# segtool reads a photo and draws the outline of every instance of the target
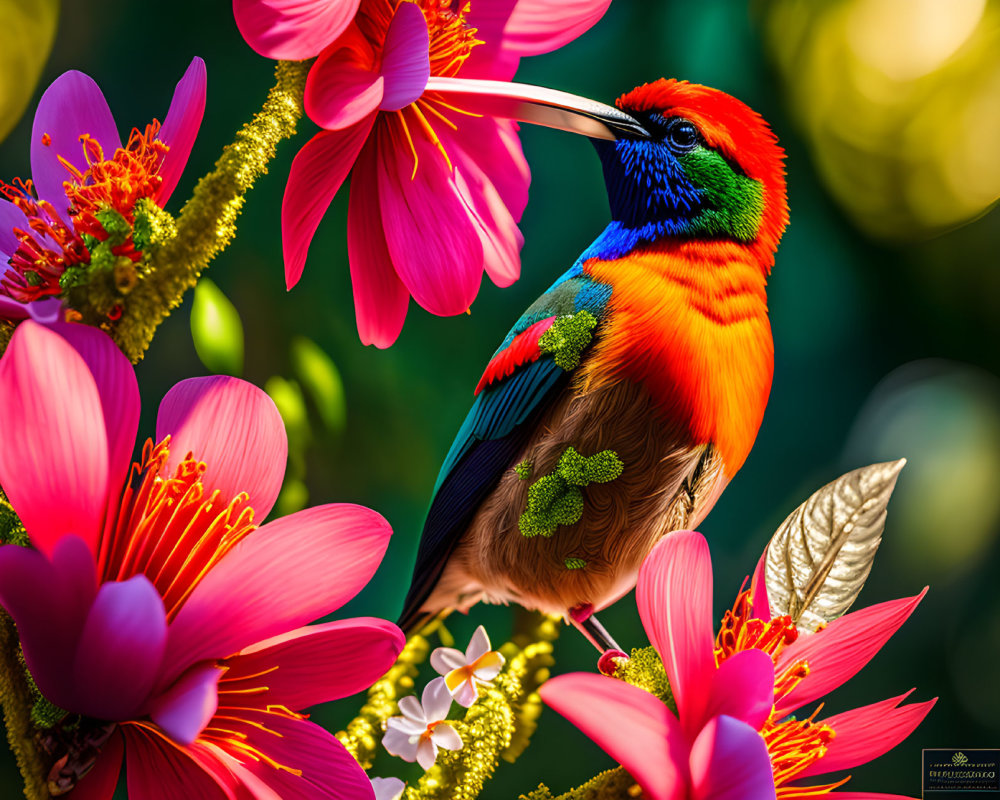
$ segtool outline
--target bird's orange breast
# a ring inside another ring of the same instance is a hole
[[[601,336],[581,375],[581,386],[590,387],[621,379],[643,383],[669,424],[687,426],[694,444],[713,443],[722,456],[729,478],[742,466],[755,440],[767,402],[773,374],[773,345],[766,303],[766,272],[748,248],[728,242],[665,242],[616,260],[592,260],[584,264],[584,270],[598,281],[614,286]]]

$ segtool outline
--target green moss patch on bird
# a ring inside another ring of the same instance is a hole
[[[565,371],[571,371],[579,365],[582,351],[589,345],[593,335],[592,331],[596,327],[597,321],[593,314],[584,310],[557,318],[550,327],[538,340],[539,349],[544,353],[551,354],[556,364]]]
[[[533,473],[533,464],[529,461],[525,460],[514,466],[514,470],[520,480],[526,480],[530,479]]]
[[[580,520],[584,509],[582,489],[592,483],[606,483],[616,479],[623,473],[624,465],[613,450],[605,450],[588,457],[580,454],[572,447],[568,447],[561,456],[553,473],[541,477],[528,488],[527,509],[519,519],[519,529],[525,537],[542,536],[547,538],[552,536],[560,525],[571,525]]]
[[[564,560],[564,566],[569,570],[575,570],[585,568],[588,562],[586,560],[576,557],[569,557]]]

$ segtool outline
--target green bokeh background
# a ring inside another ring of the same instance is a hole
[[[810,492],[849,469],[888,458],[909,458],[890,510],[885,542],[859,603],[866,605],[932,587],[921,607],[864,672],[829,698],[830,714],[917,688],[913,700],[941,696],[925,725],[886,758],[853,770],[849,789],[919,794],[921,747],[1000,747],[1000,694],[994,678],[1000,654],[998,503],[1000,480],[1000,318],[998,314],[1000,218],[995,211],[933,239],[916,229],[884,240],[871,235],[879,220],[857,221],[867,195],[834,201],[815,169],[825,143],[807,134],[786,82],[809,57],[809,40],[790,53],[781,47],[802,29],[784,31],[770,16],[778,4],[717,0],[701,2],[616,0],[596,28],[561,52],[524,61],[519,78],[608,101],[636,84],[665,75],[705,83],[737,95],[768,118],[787,150],[792,223],[781,245],[769,290],[777,363],[771,399],[753,454],[702,528],[713,547],[717,615],[727,607],[773,530]],[[290,345],[298,334],[314,340],[336,362],[345,384],[347,423],[342,433],[326,432],[315,409],[305,471],[310,504],[347,500],[373,506],[390,520],[396,533],[374,582],[343,612],[396,618],[405,592],[429,492],[485,362],[516,317],[602,229],[608,214],[598,163],[587,141],[549,130],[525,129],[522,140],[533,172],[531,199],[524,217],[523,278],[503,291],[485,281],[471,314],[441,320],[413,306],[398,344],[386,352],[360,346],[355,330],[345,242],[346,191],[336,198],[312,245],[304,279],[291,294],[284,291],[278,216],[289,162],[313,130],[305,121],[248,199],[236,242],[212,265],[209,275],[237,306],[246,329],[245,377],[261,386],[273,375],[292,377]],[[234,25],[229,3],[186,0],[152,4],[115,0],[75,0],[63,7],[57,38],[39,90],[68,68],[84,70],[102,86],[122,131],[165,114],[174,84],[194,54],[206,59],[210,85],[205,122],[170,209],[175,211],[242,122],[258,110],[270,85],[272,65],[246,48]],[[514,767],[503,763],[483,797],[511,798],[543,781],[560,792],[611,765],[610,759],[556,714],[545,712],[531,748]],[[138,373],[145,403],[142,435],[150,435],[158,399],[175,381],[204,372],[191,342],[190,298],[162,327]],[[27,176],[30,111],[0,147],[0,177]],[[602,619],[626,647],[646,644],[631,594]],[[481,621],[497,641],[510,629],[510,610],[481,607],[449,626],[462,642]],[[594,668],[595,654],[578,634],[568,630],[557,644],[557,671]],[[334,730],[350,719],[357,699],[315,711],[314,718]],[[17,797],[19,780],[11,757],[0,763],[0,797]],[[408,764],[383,756],[373,774],[415,777]],[[948,137],[952,120],[942,116],[939,135]],[[848,78],[829,73],[828,84]]]

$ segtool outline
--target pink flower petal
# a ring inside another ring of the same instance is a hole
[[[353,597],[371,579],[385,551],[392,530],[379,513],[352,504],[333,504],[310,508],[266,524],[234,547],[199,583],[170,625],[165,670],[170,681],[188,666],[201,660],[223,658],[238,652],[252,644],[303,625],[336,610]]]
[[[751,583],[750,596],[752,613],[755,618],[767,621],[771,620],[771,614],[767,591],[765,574],[767,553],[766,546],[755,569]]]
[[[70,343],[85,362],[93,377],[99,394],[108,441],[108,491],[110,496],[117,498],[123,486],[131,464],[141,409],[140,397],[134,369],[131,363],[105,332],[87,325],[70,323],[57,323],[50,326]]]
[[[413,732],[401,724],[401,719],[393,717],[387,720],[385,733],[381,741],[382,746],[388,753],[411,763],[416,760],[420,731]]]
[[[24,304],[5,296],[0,296],[0,319],[13,320],[17,320],[24,319],[29,316],[28,308],[30,304]]]
[[[837,791],[836,793],[828,796],[834,800],[917,800],[909,796],[893,795],[881,793],[857,792],[851,792]],[[799,795],[805,800],[809,800],[808,795]],[[823,793],[823,800],[826,800],[827,794]],[[813,797],[819,797],[818,794]]]
[[[167,623],[162,600],[150,581],[142,574],[121,582],[104,583],[99,589],[85,623],[72,667],[78,698],[73,711],[99,719],[116,721],[133,718],[152,688],[161,664],[166,644]]]
[[[260,55],[277,60],[304,60],[315,56],[342,33],[358,11],[359,0],[234,0],[233,9],[237,25],[246,42]]]
[[[520,250],[523,243],[523,238],[514,220],[496,189],[478,163],[465,154],[455,135],[449,132],[442,132],[441,137],[453,160],[455,184],[468,216],[475,226],[483,250],[484,266],[488,275],[497,286],[506,287],[515,282],[520,275]]]
[[[458,688],[453,697],[454,701],[465,708],[469,708],[475,703],[478,698],[478,690],[476,684],[471,680],[465,680]]]
[[[158,136],[161,141],[168,145],[169,150],[163,157],[159,170],[162,182],[154,199],[162,207],[166,205],[182,174],[200,128],[205,109],[207,77],[205,63],[201,58],[195,57],[176,86],[171,103]]]
[[[148,712],[153,721],[175,742],[182,745],[192,745],[218,709],[218,683],[225,670],[213,663],[195,665],[180,677],[177,682],[150,704]]]
[[[60,156],[82,172],[88,168],[80,137],[87,133],[100,144],[106,157],[110,157],[121,144],[116,124],[102,92],[96,83],[84,73],[73,70],[63,74],[50,85],[41,98],[34,119],[31,138],[31,159],[32,177],[39,197],[51,201],[58,211],[63,211],[68,205],[62,183],[70,179],[70,175],[59,161]]]
[[[692,800],[774,800],[776,794],[770,760],[764,740],[754,728],[731,717],[720,716],[712,719],[699,734],[692,746],[690,757]]]
[[[437,745],[432,738],[427,739],[420,739],[417,744],[416,755],[417,762],[425,771],[430,769],[435,762],[438,750]]]
[[[378,193],[377,160],[379,153],[373,136],[359,153],[352,180],[348,212],[347,244],[358,330],[362,344],[385,348],[393,344],[401,331],[407,312],[410,294],[397,275],[387,248]]]
[[[92,554],[85,543],[77,537],[71,535],[62,538],[55,546],[50,560],[40,553],[29,548],[10,545],[0,547],[0,602],[15,621],[27,665],[39,689],[52,703],[71,710],[77,700],[71,664],[89,611],[97,591],[97,577]]]
[[[668,534],[654,547],[640,568],[636,596],[637,604],[645,631],[661,657],[676,700],[681,723],[687,735],[692,738],[703,723],[712,676],[715,671],[712,611],[712,570],[707,542],[701,534],[689,531],[679,531]]]
[[[405,644],[405,637],[395,625],[381,619],[356,618],[300,628],[253,645],[227,661],[228,670],[220,690],[227,692],[258,688],[265,683],[269,691],[245,697],[255,705],[278,705],[297,710],[349,696],[368,688],[390,668]],[[259,675],[275,667],[264,681]]]
[[[372,114],[355,125],[340,131],[318,133],[299,152],[293,161],[282,203],[282,236],[286,283],[289,290],[300,280],[310,243],[317,228],[330,203],[350,171],[376,118]]]
[[[287,456],[287,438],[282,418],[267,393],[250,383],[226,375],[186,379],[172,387],[164,397],[159,408],[156,430],[157,441],[171,435],[170,457],[163,471],[169,475],[189,452],[208,467],[202,479],[208,493],[217,488],[226,502],[241,492],[247,492],[258,523],[266,518],[278,496],[284,474]]]
[[[222,770],[221,765],[211,765],[195,751],[178,747],[163,735],[148,728],[126,725],[121,728],[126,740],[126,771],[128,796],[150,800],[176,800],[181,797],[187,800],[233,800],[234,794],[225,787],[223,776],[216,774]]]
[[[443,677],[432,679],[425,687],[421,696],[421,704],[425,718],[429,722],[435,722],[446,718],[451,708],[453,699]]]
[[[400,3],[396,7],[387,31],[382,54],[381,74],[385,77],[385,93],[379,108],[390,111],[402,109],[418,99],[422,94],[430,76],[429,33],[422,9],[416,3]]]
[[[452,751],[461,749],[463,745],[461,737],[450,724],[444,723],[435,727],[431,737],[435,744],[439,747]]]
[[[719,715],[727,715],[747,724],[758,731],[772,711],[774,698],[774,669],[772,659],[762,651],[752,649],[739,652],[724,661],[712,677],[711,690],[705,714],[705,721]]]
[[[477,36],[485,44],[474,48],[462,71],[463,77],[491,78],[508,81],[516,71],[519,57],[546,53],[564,46],[584,33],[601,18],[610,4],[610,0],[508,0],[501,2],[472,4],[467,23],[478,30]]]
[[[18,248],[20,244],[14,232],[15,227],[25,231],[28,227],[27,221],[22,211],[13,203],[5,199],[0,199],[0,255],[5,266],[9,258]]]
[[[464,156],[473,161],[484,173],[488,180],[496,188],[513,221],[519,222],[527,204],[530,181],[530,170],[522,149],[518,133],[518,123],[512,120],[484,117],[466,117],[462,116],[458,133],[445,132],[455,139]]]
[[[109,464],[108,441],[100,393],[94,376],[76,349],[55,331],[29,320],[19,324],[0,363],[0,482],[35,546],[48,554],[65,534],[77,534],[95,551],[104,520],[109,491]]]
[[[475,630],[466,649],[465,658],[467,664],[471,664],[479,658],[489,652],[491,648],[489,638],[484,626],[480,625]]]
[[[493,39],[501,32],[502,50],[522,56],[530,56],[546,53],[561,48],[586,32],[603,16],[610,4],[609,0],[518,0],[511,7],[504,3],[481,3],[478,7],[474,6],[469,20],[470,24],[486,26],[479,33],[484,38]],[[510,8],[509,16],[504,19],[504,7]]]
[[[430,660],[431,665],[439,674],[444,675],[454,669],[460,668],[466,665],[467,661],[465,654],[458,650],[453,648],[439,647],[434,650],[431,655]]]
[[[227,727],[247,736],[246,741],[273,761],[302,772],[300,776],[276,769],[260,760],[239,759],[240,753],[232,753],[243,765],[284,800],[374,800],[374,791],[366,774],[338,740],[330,733],[312,722],[253,710],[240,710],[240,720],[227,721]]]
[[[881,603],[845,615],[815,634],[802,636],[780,653],[776,666],[776,674],[780,675],[786,668],[800,661],[805,661],[809,668],[809,675],[784,697],[777,700],[774,710],[782,717],[840,686],[862,669],[907,619],[927,592],[926,587],[919,595]]]
[[[418,161],[417,174],[413,174],[413,156],[408,148],[395,148],[387,130],[379,128],[379,150],[378,191],[387,248],[397,273],[416,301],[429,312],[441,316],[460,314],[467,311],[479,290],[484,262],[483,251],[476,227],[461,196],[454,174],[438,149],[421,134],[415,131],[412,138]]]
[[[684,800],[688,781],[688,747],[677,720],[659,699],[640,689],[605,676],[582,673],[573,673],[552,678],[540,688],[543,701],[569,720],[617,761],[633,776],[653,800]]]
[[[839,714],[819,721],[833,728],[835,735],[823,757],[806,767],[797,777],[799,778],[852,768],[878,758],[902,742],[921,723],[937,700],[897,707],[910,693],[899,696]],[[834,796],[839,800],[839,794]]]
[[[72,791],[72,800],[107,800],[114,795],[121,769],[124,750],[124,742],[121,732],[116,730],[101,747],[95,765],[83,778],[78,781]]]
[[[398,708],[405,719],[397,721],[399,729],[408,731],[412,728],[411,723],[417,725],[416,732],[422,732],[428,721],[423,708],[419,700],[413,694],[402,698],[398,702]]]
[[[304,97],[304,105],[307,115],[318,125],[328,130],[341,130],[360,122],[379,108],[385,88],[385,79],[376,68],[376,57],[371,45],[356,27],[352,26],[336,44],[322,53],[310,70],[307,78]]]

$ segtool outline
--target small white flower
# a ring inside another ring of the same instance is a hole
[[[399,800],[404,792],[405,784],[402,780],[394,777],[383,778],[379,777],[375,777],[370,779],[375,795],[375,800]]]
[[[496,678],[505,662],[504,657],[497,651],[492,651],[489,638],[483,626],[479,626],[474,633],[464,654],[457,649],[444,647],[436,648],[431,655],[430,664],[443,677],[456,702],[465,707],[470,707],[478,698],[478,685],[487,685]]]
[[[417,761],[425,771],[435,763],[439,747],[454,751],[462,748],[462,738],[446,720],[453,699],[443,678],[437,678],[428,683],[419,702],[413,695],[402,698],[398,704],[403,716],[390,718],[387,722],[387,731],[381,742],[388,752],[410,762]]]

